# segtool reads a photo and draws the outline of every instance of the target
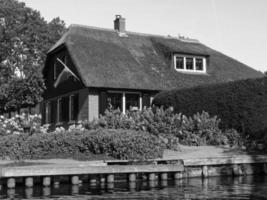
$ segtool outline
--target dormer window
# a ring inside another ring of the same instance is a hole
[[[185,72],[202,73],[206,73],[206,57],[202,56],[184,55],[174,55],[174,66],[177,71],[181,72]]]

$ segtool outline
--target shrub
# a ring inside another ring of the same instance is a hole
[[[158,94],[154,99],[153,103],[157,106],[163,106],[166,108],[172,105],[175,113],[181,113],[191,116],[196,113],[204,110],[212,115],[216,115],[221,119],[220,128],[225,129],[235,129],[239,132],[253,136],[259,136],[267,130],[267,77],[259,79],[251,79],[222,84],[197,87],[189,89],[165,91]]]
[[[27,115],[23,113],[24,114],[18,115],[17,115],[11,118],[7,118],[2,115],[0,115],[0,136],[3,136],[13,134],[20,134],[24,133],[24,128],[27,127],[29,128],[29,131],[31,134],[39,132],[42,133],[47,132],[48,126],[48,125],[41,126],[41,116],[39,115]]]
[[[80,154],[84,155],[97,154],[104,154],[119,159],[147,159],[158,158],[162,156],[164,147],[158,137],[153,136],[145,132],[124,130],[110,130],[98,129],[100,130],[82,131],[65,131],[40,134],[35,134],[31,136],[21,135],[13,135],[3,136],[0,142],[0,155],[1,159],[34,159],[38,158],[41,159],[53,155],[56,157],[62,157],[59,155],[73,155]]]
[[[101,118],[90,123],[86,122],[84,126],[91,129],[97,129],[101,128],[108,129],[122,129],[129,130],[146,131],[153,135],[160,137],[165,144],[166,148],[176,150],[178,149],[178,143],[188,145],[213,145],[238,144],[237,140],[241,138],[239,137],[234,138],[230,135],[231,131],[226,130],[227,134],[219,128],[220,120],[216,116],[212,117],[206,112],[194,114],[191,118],[181,114],[175,114],[171,108],[165,110],[162,108],[149,108],[141,111],[127,112],[125,115],[117,111],[106,111],[105,115],[100,117]],[[237,131],[235,135],[238,135]]]

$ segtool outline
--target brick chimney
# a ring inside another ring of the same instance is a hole
[[[114,30],[116,30],[122,33],[125,33],[126,30],[125,25],[125,18],[121,18],[123,17],[121,15],[117,15],[115,16],[114,25]]]

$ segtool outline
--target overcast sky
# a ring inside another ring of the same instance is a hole
[[[260,71],[267,71],[267,0],[19,0],[26,3],[26,5],[40,11],[42,16],[48,21],[58,16],[68,24],[80,24],[108,28],[113,28],[113,21],[116,14],[120,14],[126,18],[126,29],[130,31],[167,35],[178,36],[178,34],[197,39],[201,42],[238,60]]]

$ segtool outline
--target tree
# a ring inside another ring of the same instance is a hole
[[[39,12],[30,8],[25,6],[25,4],[16,0],[0,0],[0,113],[9,111],[16,110],[22,107],[33,106],[40,102],[42,93],[45,88],[41,72],[45,59],[46,53],[51,47],[62,35],[66,30],[65,23],[60,18],[56,18],[48,23],[42,18]]]

